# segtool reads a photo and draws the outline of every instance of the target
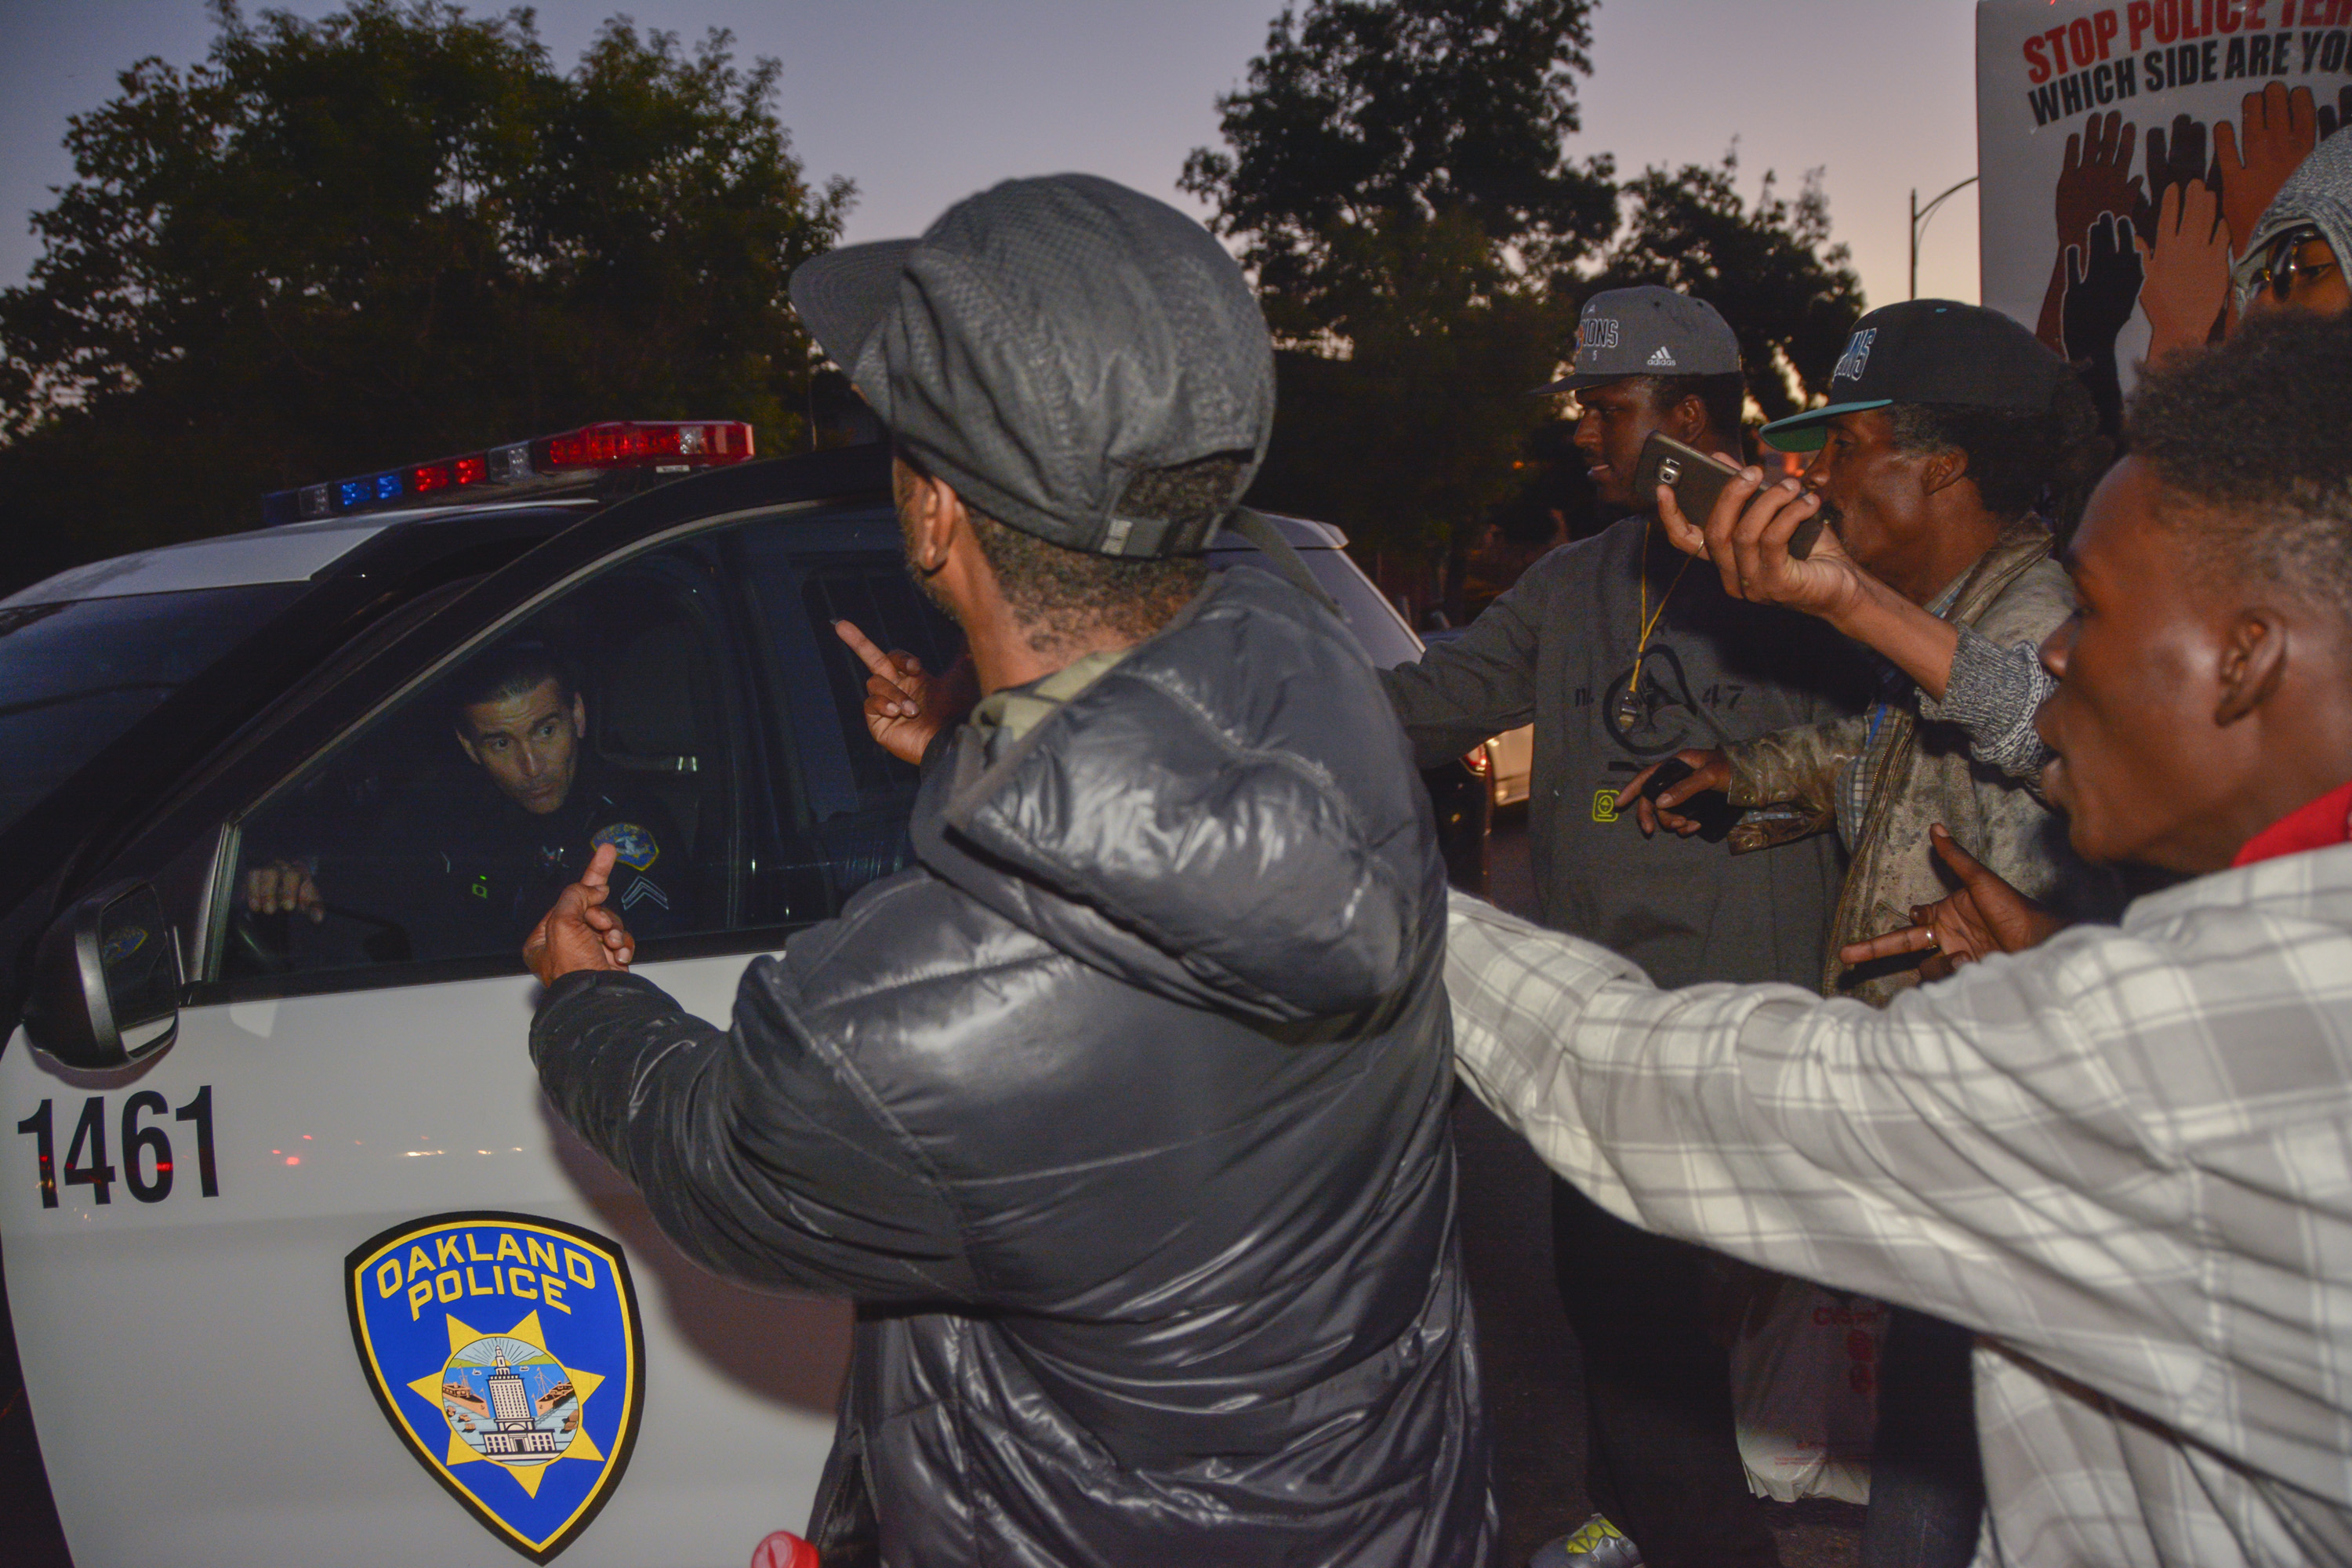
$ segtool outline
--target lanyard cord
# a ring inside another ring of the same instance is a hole
[[[1680,566],[1663,595],[1654,614],[1649,611],[1647,604],[1647,559],[1651,518],[1645,514],[1642,552],[1637,566],[1640,593],[1637,610],[1638,637],[1633,670],[1626,694],[1629,699],[1637,693],[1647,643],[1664,614],[1671,595],[1696,557],[1685,554]]]

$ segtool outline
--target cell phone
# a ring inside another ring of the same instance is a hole
[[[1633,479],[1633,494],[1643,500],[1653,497],[1661,484],[1673,489],[1683,517],[1702,527],[1724,489],[1739,475],[1738,468],[1657,431],[1646,438]],[[1819,511],[1802,521],[1788,543],[1791,558],[1805,559],[1817,541],[1824,522]]]
[[[1705,791],[1672,809],[1701,824],[1696,836],[1712,844],[1725,840],[1743,813],[1718,791]],[[1689,777],[1695,770],[1678,757],[1671,757],[1659,765],[1641,791],[1641,796],[1655,805],[1659,794]]]

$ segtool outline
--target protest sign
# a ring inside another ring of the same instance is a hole
[[[2286,175],[2352,112],[2352,0],[1980,0],[1977,39],[1982,301],[2033,327],[2046,343],[2090,367],[2095,391],[2127,390],[2144,359],[2217,335],[2230,310],[2229,266]]]

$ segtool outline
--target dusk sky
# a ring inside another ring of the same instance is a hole
[[[859,190],[847,234],[852,240],[915,234],[951,201],[1003,177],[1077,169],[1100,174],[1192,207],[1173,187],[1187,151],[1216,141],[1215,95],[1239,86],[1280,0],[553,0],[538,7],[541,32],[560,65],[570,66],[602,19],[619,11],[695,40],[714,26],[733,30],[740,56],[773,55],[783,63],[779,110],[813,176],[849,175]],[[1972,9],[1967,0],[1603,0],[1576,153],[1613,152],[1622,169],[1717,159],[1738,137],[1745,194],[1769,167],[1790,187],[1807,168],[1823,166],[1835,236],[1850,245],[1873,304],[1904,297],[1907,190],[1929,195],[1975,172]],[[0,0],[12,41],[0,74],[0,282],[20,282],[38,251],[25,221],[72,172],[61,144],[67,116],[112,96],[118,71],[146,54],[184,65],[202,58],[214,30],[202,0]],[[1976,213],[1972,189],[1948,204],[1927,233],[1920,292],[1977,300]],[[289,9],[319,16],[335,5],[299,0]]]

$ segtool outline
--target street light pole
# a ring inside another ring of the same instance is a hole
[[[1966,186],[1977,183],[1979,176],[1971,175],[1948,188],[1935,197],[1923,208],[1918,202],[1916,186],[1910,192],[1909,298],[1917,298],[1917,268],[1921,237],[1927,222],[1943,203]]]

